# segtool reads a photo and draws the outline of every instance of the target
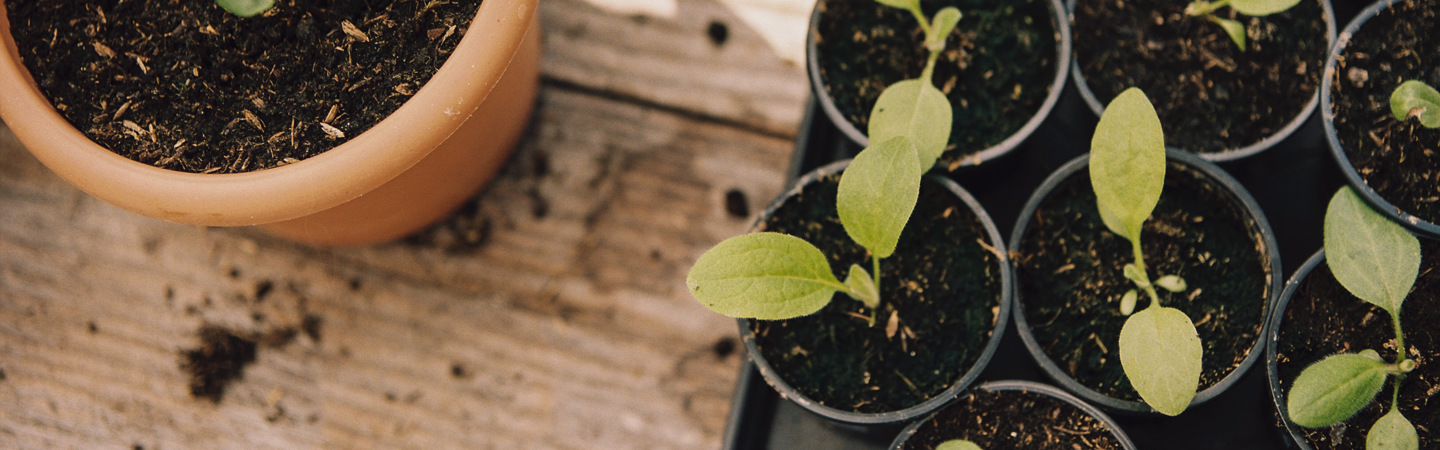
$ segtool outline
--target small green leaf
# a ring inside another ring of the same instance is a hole
[[[1304,369],[1294,382],[1287,401],[1287,407],[1291,420],[1302,427],[1313,428],[1325,427],[1349,418],[1370,402],[1381,389],[1387,376],[1386,364],[1367,355],[1345,353],[1332,355]]]
[[[928,171],[944,151],[950,136],[953,112],[947,97],[927,80],[909,79],[892,84],[881,93],[871,112],[868,128],[868,136],[871,143],[883,142],[898,136],[908,136],[917,149],[920,172]]]
[[[1390,105],[1393,116],[1398,120],[1405,121],[1412,116],[1418,117],[1422,126],[1429,128],[1440,128],[1440,92],[1428,85],[1418,80],[1410,80],[1401,84],[1392,94],[1390,98]]]
[[[972,442],[965,440],[956,439],[943,442],[938,446],[937,445],[936,450],[983,450],[978,445]]]
[[[945,41],[954,29],[962,17],[961,11],[954,7],[945,7],[936,13],[932,21],[932,28],[934,42],[927,42],[926,45],[933,51],[943,50]]]
[[[861,302],[866,306],[873,309],[878,307],[880,302],[880,296],[876,285],[872,276],[861,266],[857,264],[852,264],[845,280],[844,283],[849,289],[847,293],[853,298]]]
[[[1202,358],[1202,345],[1193,323],[1182,311],[1167,307],[1151,307],[1134,314],[1123,325],[1119,340],[1119,353],[1124,372],[1143,400],[1156,410],[1166,415],[1175,416],[1184,411],[1194,398],[1198,387]]]
[[[1138,292],[1134,289],[1130,289],[1124,295],[1121,300],[1120,309],[1121,315],[1128,316],[1134,312],[1138,299]]]
[[[1208,16],[1211,21],[1221,26],[1226,33],[1242,52],[1246,50],[1246,34],[1244,25],[1237,21],[1213,16]]]
[[[700,257],[687,275],[687,285],[693,297],[712,310],[731,317],[781,320],[812,314],[827,305],[835,292],[846,288],[833,274],[823,253],[811,244],[797,237],[773,232],[763,232],[732,237],[721,242]]]
[[[1366,450],[1419,450],[1419,440],[1416,428],[1397,410],[1393,409],[1378,420],[1367,433],[1366,444]]]
[[[1231,0],[1230,4],[1236,11],[1249,16],[1263,16],[1283,11],[1288,9],[1299,3],[1300,0]]]
[[[1141,90],[1132,87],[1118,95],[1107,107],[1097,125],[1092,142],[1089,172],[1103,222],[1110,230],[1134,243],[1138,243],[1142,225],[1154,209],[1163,187],[1165,170],[1165,155],[1164,140],[1160,122],[1152,104]]]
[[[1165,275],[1156,280],[1154,284],[1164,289],[1173,293],[1183,292],[1187,289],[1187,285],[1184,279],[1176,275]]]
[[[217,4],[229,12],[240,17],[251,17],[264,12],[273,6],[275,0],[214,0]]]
[[[919,10],[920,8],[919,0],[876,0],[878,3],[897,8],[915,10]]]
[[[1151,286],[1151,283],[1148,277],[1148,274],[1133,263],[1127,263],[1123,268],[1123,273],[1126,278],[1134,283],[1142,289]]]
[[[847,234],[857,243],[869,250],[875,257],[884,258],[892,254],[917,201],[921,179],[921,172],[915,156],[915,148],[907,137],[897,136],[861,151],[842,174],[837,189],[837,212]]]
[[[1421,259],[1419,241],[1401,226],[1371,209],[1349,186],[1344,186],[1334,194],[1329,204],[1324,221],[1324,246],[1327,264],[1335,278],[1349,291],[1357,297],[1384,309],[1394,317],[1399,317],[1401,307],[1417,276]]]

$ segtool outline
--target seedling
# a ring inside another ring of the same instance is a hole
[[[273,6],[275,0],[215,0],[216,3],[224,9],[233,14],[240,17],[251,17],[264,12]]]
[[[936,450],[982,450],[982,448],[976,444],[970,441],[961,439],[957,439],[953,440],[950,440],[943,442],[936,447]]]
[[[882,4],[908,10],[916,17],[925,33],[925,45],[930,55],[921,78],[894,83],[883,91],[871,113],[869,125],[870,146],[859,153],[840,178],[836,201],[837,213],[848,236],[871,253],[871,270],[853,263],[843,283],[833,275],[822,251],[798,237],[768,231],[727,238],[701,256],[687,275],[687,285],[693,296],[711,310],[733,317],[780,320],[812,314],[827,306],[836,292],[843,292],[871,309],[871,323],[880,304],[880,260],[891,255],[917,201],[921,177],[943,153],[950,134],[952,112],[947,98],[930,81],[936,59],[962,14],[952,6],[939,11],[932,22],[926,19],[917,0],[876,0]]]
[[[1418,240],[1403,228],[1370,208],[1349,186],[1341,188],[1330,200],[1324,221],[1324,243],[1327,266],[1340,284],[1353,295],[1386,311],[1393,324],[1397,354],[1393,362],[1387,362],[1373,349],[1331,355],[1307,367],[1296,379],[1287,401],[1287,409],[1293,422],[1307,428],[1325,427],[1348,419],[1374,400],[1388,377],[1395,376],[1390,410],[1371,427],[1366,438],[1366,449],[1419,449],[1417,430],[1401,413],[1398,407],[1400,385],[1406,375],[1416,367],[1416,361],[1408,358],[1400,317],[1402,306],[1418,275],[1421,258]]]
[[[1195,395],[1201,370],[1202,346],[1190,317],[1178,309],[1161,306],[1155,286],[1171,292],[1181,292],[1187,288],[1185,281],[1177,275],[1165,275],[1152,283],[1143,257],[1141,241],[1142,227],[1158,202],[1164,183],[1166,161],[1163,134],[1158,116],[1149,100],[1141,90],[1132,87],[1121,93],[1105,109],[1093,137],[1089,170],[1101,217],[1107,229],[1129,240],[1135,261],[1124,266],[1124,276],[1136,285],[1122,297],[1120,311],[1128,317],[1119,336],[1119,354],[1124,372],[1143,400],[1156,410],[1167,415],[1178,415],[1186,409]],[[1132,315],[1140,292],[1144,292],[1150,301],[1149,306]]]
[[[1416,80],[1408,80],[1397,87],[1390,97],[1391,112],[1395,119],[1404,122],[1413,117],[1418,119],[1422,126],[1433,129],[1440,128],[1440,92],[1423,82]]]
[[[1187,15],[1194,17],[1203,17],[1221,26],[1232,40],[1242,52],[1246,50],[1246,36],[1245,27],[1240,21],[1218,17],[1213,13],[1218,9],[1228,5],[1235,9],[1239,13],[1251,16],[1260,17],[1284,11],[1298,4],[1300,0],[1218,0],[1214,1],[1196,0],[1187,6],[1185,11]]]

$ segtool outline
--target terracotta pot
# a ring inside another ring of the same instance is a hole
[[[238,174],[196,174],[163,169],[133,161],[95,144],[56,112],[19,60],[3,4],[0,0],[0,34],[5,50],[0,65],[0,116],[32,154],[50,169],[85,192],[124,209],[158,219],[187,224],[211,226],[260,225],[275,236],[316,245],[349,245],[381,242],[402,237],[447,215],[491,180],[517,142],[529,119],[538,87],[539,39],[536,10],[539,0],[486,0],[457,48],[423,88],[385,120],[346,143],[314,157],[286,166]]]

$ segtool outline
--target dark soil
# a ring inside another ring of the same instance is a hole
[[[1016,132],[1037,112],[1047,96],[1054,77],[1058,37],[1046,0],[924,0],[921,7],[929,17],[945,6],[957,6],[963,13],[962,19],[947,40],[946,49],[937,62],[932,82],[948,96],[954,110],[950,146],[938,164],[943,167],[957,167],[965,158],[997,144]],[[862,132],[867,129],[869,113],[882,90],[895,82],[920,77],[929,54],[923,47],[924,33],[911,13],[872,1],[822,0],[817,7],[823,11],[815,36],[820,75],[825,88],[841,113]]]
[[[210,1],[176,0],[97,2],[82,0],[14,0],[5,2],[20,55],[44,93],[67,120],[99,144],[133,160],[177,171],[208,173],[244,172],[287,164],[319,154],[363,132],[394,111],[431,77],[458,43],[478,7],[478,1],[430,2],[414,0],[375,0],[364,2],[325,0],[281,0],[265,15],[244,19],[230,15]],[[355,28],[348,33],[344,30],[346,22]]]
[[[1326,28],[1319,0],[1304,1],[1284,12],[1258,18],[1238,15],[1230,8],[1222,8],[1216,15],[1245,23],[1247,32],[1247,51],[1241,52],[1220,26],[1208,20],[1183,14],[1188,1],[1166,0],[1082,0],[1075,7],[1072,31],[1077,64],[1094,94],[1104,105],[1128,87],[1139,87],[1151,98],[1164,126],[1167,145],[1198,153],[1215,153],[1242,148],[1276,133],[1299,114],[1317,91],[1327,46]]]
[[[1090,449],[1120,449],[1121,445],[1104,423],[1075,406],[1050,396],[1020,391],[1004,391],[994,392],[976,389],[962,399],[943,409],[923,425],[907,440],[903,450],[932,450],[945,441],[953,439],[966,439],[988,449],[1071,450],[1079,448]]]
[[[1001,289],[999,259],[986,248],[984,227],[965,204],[938,184],[928,179],[922,185],[920,199],[894,254],[881,262],[881,304],[873,326],[868,322],[872,311],[844,294],[837,294],[829,305],[814,315],[783,321],[750,321],[762,355],[786,382],[810,399],[835,409],[866,413],[895,411],[914,406],[947,390],[975,364],[992,334],[997,319]],[[826,254],[837,277],[843,280],[853,262],[870,268],[868,253],[848,238],[834,209],[838,174],[813,184],[784,204],[762,225],[765,230],[792,234],[813,243]],[[887,337],[887,324],[893,314],[897,319],[896,333]]]
[[[181,367],[191,374],[190,389],[192,396],[209,400],[219,403],[229,383],[242,377],[244,367],[255,361],[257,346],[255,340],[243,338],[228,330],[212,326],[205,326],[199,332],[201,343],[199,348],[184,351]]]
[[[1020,304],[1035,338],[1048,357],[1077,382],[1113,398],[1138,402],[1139,397],[1126,378],[1118,357],[1118,336],[1127,317],[1119,313],[1120,298],[1134,285],[1121,273],[1124,265],[1133,261],[1131,243],[1109,231],[1101,221],[1087,170],[1079,170],[1053,190],[1030,219],[1017,252],[1012,256],[1018,267]],[[1199,389],[1209,388],[1237,368],[1254,346],[1262,328],[1271,279],[1261,257],[1262,244],[1257,230],[1236,199],[1194,169],[1172,162],[1167,167],[1164,191],[1155,210],[1141,231],[1145,257],[1152,279],[1173,273],[1187,280],[1189,291],[1177,294],[1159,290],[1162,305],[1183,310],[1195,323],[1204,349]],[[1136,310],[1150,305],[1143,295]]]
[[[1391,317],[1385,311],[1353,296],[1337,282],[1325,264],[1315,267],[1298,287],[1285,311],[1276,342],[1278,377],[1283,390],[1288,394],[1294,380],[1305,367],[1332,354],[1373,349],[1388,361],[1394,361],[1396,351]],[[1402,324],[1409,357],[1416,361],[1417,367],[1401,383],[1399,407],[1403,415],[1417,427],[1422,448],[1433,448],[1435,441],[1433,432],[1440,429],[1440,409],[1429,404],[1440,387],[1440,362],[1434,355],[1440,354],[1440,331],[1435,328],[1440,318],[1440,262],[1440,242],[1421,240],[1422,258],[1421,273],[1402,307]],[[1307,441],[1317,450],[1365,448],[1365,437],[1372,424],[1389,410],[1393,388],[1393,376],[1372,404],[1363,409],[1349,420],[1325,429],[1301,429]]]
[[[1394,5],[1368,21],[1355,33],[1338,64],[1332,84],[1332,102],[1337,136],[1349,160],[1369,186],[1397,208],[1432,223],[1440,223],[1440,154],[1440,130],[1424,128],[1414,119],[1402,122],[1395,120],[1389,109],[1389,95],[1405,80],[1418,79],[1432,86],[1440,86],[1440,19],[1440,3],[1432,1],[1410,1]]]

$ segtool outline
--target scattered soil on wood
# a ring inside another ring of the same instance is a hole
[[[1122,400],[1139,401],[1139,397],[1126,378],[1118,356],[1118,338],[1126,318],[1119,311],[1120,299],[1134,284],[1123,276],[1123,266],[1133,261],[1131,243],[1108,230],[1100,218],[1087,170],[1076,171],[1046,197],[1031,217],[1017,251],[1012,254],[1018,269],[1020,304],[1034,336],[1048,357],[1077,382],[1105,395]],[[1179,309],[1194,321],[1204,348],[1199,389],[1211,387],[1238,367],[1259,339],[1272,277],[1263,263],[1260,235],[1238,201],[1207,177],[1188,166],[1172,162],[1167,167],[1164,190],[1151,217],[1143,224],[1142,245],[1151,278],[1175,274],[1187,280],[1188,290],[1177,294],[1158,289],[1162,305]],[[1136,310],[1150,306],[1143,294]]]
[[[1336,279],[1324,263],[1314,268],[1298,287],[1286,308],[1277,339],[1277,370],[1281,388],[1288,394],[1294,380],[1305,367],[1335,353],[1375,349],[1386,361],[1394,361],[1397,353],[1391,317],[1385,311],[1353,296]],[[1433,448],[1436,438],[1433,431],[1440,430],[1440,408],[1427,407],[1440,387],[1440,334],[1433,324],[1440,323],[1440,262],[1440,243],[1421,239],[1422,270],[1402,307],[1401,320],[1409,357],[1417,361],[1416,369],[1406,376],[1400,386],[1399,408],[1403,415],[1417,427],[1422,448]],[[1395,377],[1391,377],[1374,401],[1350,419],[1325,429],[1300,429],[1311,446],[1317,450],[1344,449],[1364,449],[1366,436],[1372,424],[1390,409]]]
[[[1440,1],[1411,1],[1396,4],[1365,23],[1353,36],[1337,66],[1332,82],[1332,104],[1337,135],[1348,159],[1369,186],[1400,210],[1432,223],[1440,223],[1440,147],[1440,129],[1427,129],[1413,119],[1402,122],[1395,120],[1389,107],[1389,95],[1405,80],[1420,80],[1432,86],[1440,86],[1440,18]]]
[[[1285,12],[1259,17],[1237,15],[1232,8],[1223,8],[1216,13],[1219,17],[1241,21],[1246,26],[1247,50],[1241,51],[1219,25],[1201,17],[1189,17],[1183,12],[1189,1],[1161,0],[1085,0],[1077,3],[1072,27],[1076,62],[1097,99],[1104,105],[1128,87],[1139,87],[1150,97],[1163,123],[1167,145],[1198,153],[1215,153],[1246,147],[1279,131],[1302,111],[1318,90],[1320,74],[1328,46],[1322,5],[1316,0],[1303,1]]]
[[[950,146],[938,164],[947,168],[1010,137],[1035,115],[1046,98],[1055,75],[1058,39],[1047,0],[924,0],[921,7],[930,16],[945,6],[956,6],[964,16],[950,36],[934,71],[933,84],[947,94],[954,110]],[[864,133],[870,112],[882,89],[898,81],[920,77],[929,53],[923,47],[924,34],[913,14],[875,2],[822,0],[818,7],[823,12],[815,32],[817,58],[823,86],[843,116]]]
[[[239,19],[208,1],[174,0],[113,2],[77,0],[17,0],[5,2],[19,53],[42,91],[69,122],[99,144],[133,160],[177,171],[208,173],[246,172],[287,164],[322,153],[371,128],[419,90],[455,48],[478,8],[479,1],[430,2],[413,0],[375,0],[364,2],[321,0],[281,0],[265,15]]]
[[[914,406],[948,389],[976,363],[993,332],[1001,291],[999,259],[986,248],[985,233],[980,221],[964,203],[929,178],[922,185],[920,199],[893,255],[881,261],[881,308],[874,312],[875,324],[870,325],[871,309],[839,292],[829,305],[814,315],[783,321],[750,321],[761,354],[786,382],[810,399],[835,409],[866,413],[895,411]],[[850,239],[839,222],[834,203],[839,175],[833,175],[807,187],[784,204],[762,224],[765,230],[795,235],[813,243],[825,253],[836,276],[843,280],[851,264],[871,265],[868,253]]]
[[[933,450],[942,442],[953,439],[965,439],[987,449],[1073,450],[1078,448],[1093,449],[1118,449],[1122,447],[1110,428],[1103,422],[1079,408],[1054,397],[1021,391],[1004,391],[994,392],[976,389],[965,397],[940,411],[917,430],[906,442],[903,450]]]

